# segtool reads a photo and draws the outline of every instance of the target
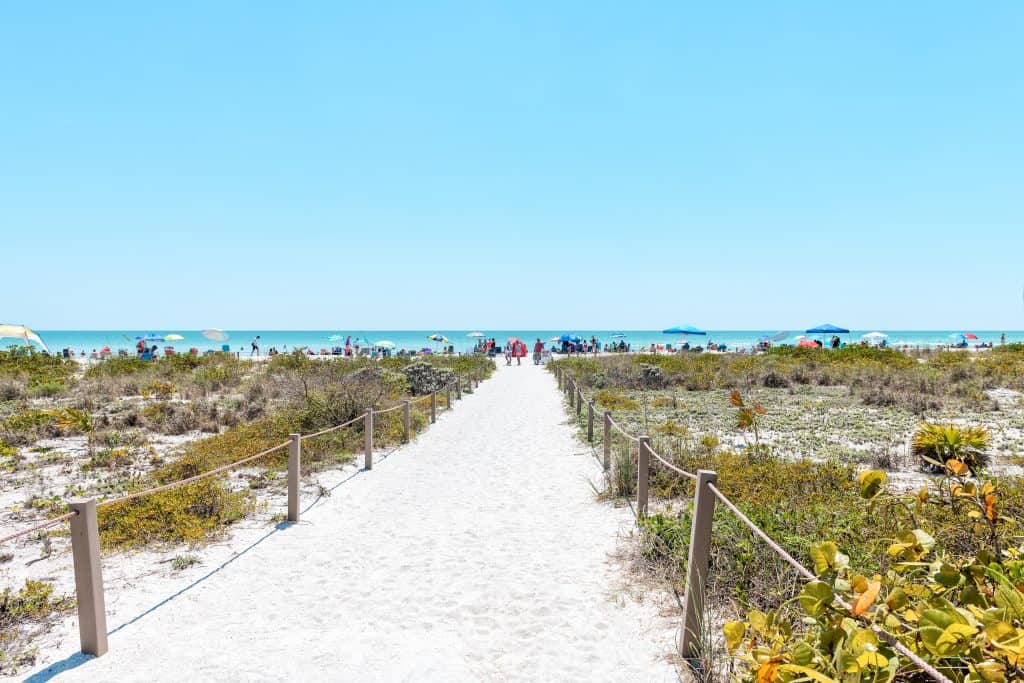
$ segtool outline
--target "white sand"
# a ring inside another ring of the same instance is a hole
[[[127,585],[117,577],[118,556],[103,561],[108,599],[109,654],[99,659],[78,655],[74,620],[63,624],[61,647],[45,647],[31,680],[127,681],[131,680],[568,681],[677,681],[668,659],[674,638],[673,624],[650,602],[638,603],[624,594],[624,572],[608,558],[632,524],[629,510],[597,503],[589,481],[598,479],[599,468],[566,422],[552,375],[530,364],[501,370],[415,442],[345,482],[304,513],[303,523],[274,532],[243,526],[223,548],[221,559],[181,573],[155,572]]]

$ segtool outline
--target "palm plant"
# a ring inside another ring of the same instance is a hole
[[[921,459],[922,466],[934,472],[942,472],[950,468],[949,461],[953,460],[967,467],[975,475],[990,464],[991,456],[985,451],[991,445],[991,435],[984,426],[962,426],[950,423],[941,424],[924,422],[920,425],[912,437],[911,451]]]

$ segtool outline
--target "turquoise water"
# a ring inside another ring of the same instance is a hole
[[[317,351],[337,345],[343,345],[346,336],[372,343],[382,340],[393,341],[399,349],[439,349],[441,345],[426,339],[429,335],[437,333],[446,336],[458,352],[473,349],[476,340],[466,335],[473,330],[341,330],[309,331],[295,330],[227,330],[231,350],[249,353],[251,340],[259,334],[261,352],[265,353],[271,346],[283,351],[307,346]],[[135,337],[152,332],[159,335],[175,333],[185,336],[183,341],[158,343],[159,347],[173,346],[180,351],[195,347],[201,350],[221,349],[221,343],[207,340],[196,330],[55,330],[37,331],[52,351],[69,347],[77,353],[98,350],[107,345],[115,351],[121,348],[134,351]],[[567,332],[589,339],[594,335],[602,344],[613,341],[612,334],[625,334],[625,341],[635,348],[657,344],[676,343],[683,338],[679,335],[666,335],[659,331],[615,330],[524,330],[478,330],[502,343],[510,336],[519,337],[532,344],[537,337],[545,341]],[[905,343],[916,347],[930,347],[953,342],[962,330],[851,330],[851,335],[841,335],[845,342],[859,342],[863,334],[872,331],[880,331],[889,335],[888,341],[892,346]],[[790,337],[781,343],[793,344],[801,330],[709,330],[707,336],[689,337],[690,345],[704,345],[712,341],[734,348],[750,348],[762,337],[788,331]],[[971,345],[987,341],[999,344],[1001,334],[1005,332],[1007,342],[1024,342],[1024,331],[992,331],[964,330],[976,334],[979,339],[970,341]],[[341,335],[342,341],[329,341],[331,335]],[[0,340],[1,346],[13,340]]]

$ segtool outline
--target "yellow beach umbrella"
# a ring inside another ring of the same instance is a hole
[[[179,341],[184,340],[184,337],[179,334],[174,333],[163,336],[166,341]]]

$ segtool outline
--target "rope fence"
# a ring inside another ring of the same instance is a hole
[[[402,443],[409,443],[412,435],[411,407],[424,401],[430,404],[430,423],[436,422],[439,392],[445,395],[445,410],[453,410],[453,399],[461,400],[463,392],[463,378],[457,373],[453,380],[416,399],[408,399],[382,410],[369,409],[355,418],[311,434],[291,434],[288,440],[241,459],[192,476],[115,498],[102,500],[76,498],[68,501],[68,512],[0,538],[0,545],[39,532],[69,521],[81,649],[82,654],[100,656],[108,652],[105,603],[99,550],[100,542],[97,510],[151,495],[218,475],[283,449],[288,448],[288,505],[287,520],[292,523],[300,522],[299,509],[302,441],[324,435],[363,422],[364,444],[364,469],[372,470],[374,446],[374,416],[402,410]],[[469,374],[467,389],[472,392],[479,381],[474,374]]]
[[[712,540],[712,523],[717,500],[770,549],[806,580],[817,580],[817,576],[801,563],[752,521],[726,496],[717,487],[717,473],[706,469],[691,473],[668,462],[651,448],[649,436],[632,436],[613,420],[609,411],[604,411],[604,471],[610,471],[611,436],[613,428],[637,445],[637,475],[635,516],[639,519],[647,514],[651,457],[665,467],[695,482],[691,531],[683,607],[683,626],[679,643],[681,656],[689,660],[697,659],[701,645],[701,628],[705,611],[705,598]],[[556,366],[555,371],[558,384],[578,417],[582,415],[582,407],[585,401],[588,407],[587,436],[589,443],[594,443],[593,425],[594,405],[592,400],[584,401],[582,389],[567,370]],[[942,683],[953,683],[948,678],[864,615],[858,618],[887,643],[931,678]],[[835,602],[851,614],[853,606],[837,596]]]

